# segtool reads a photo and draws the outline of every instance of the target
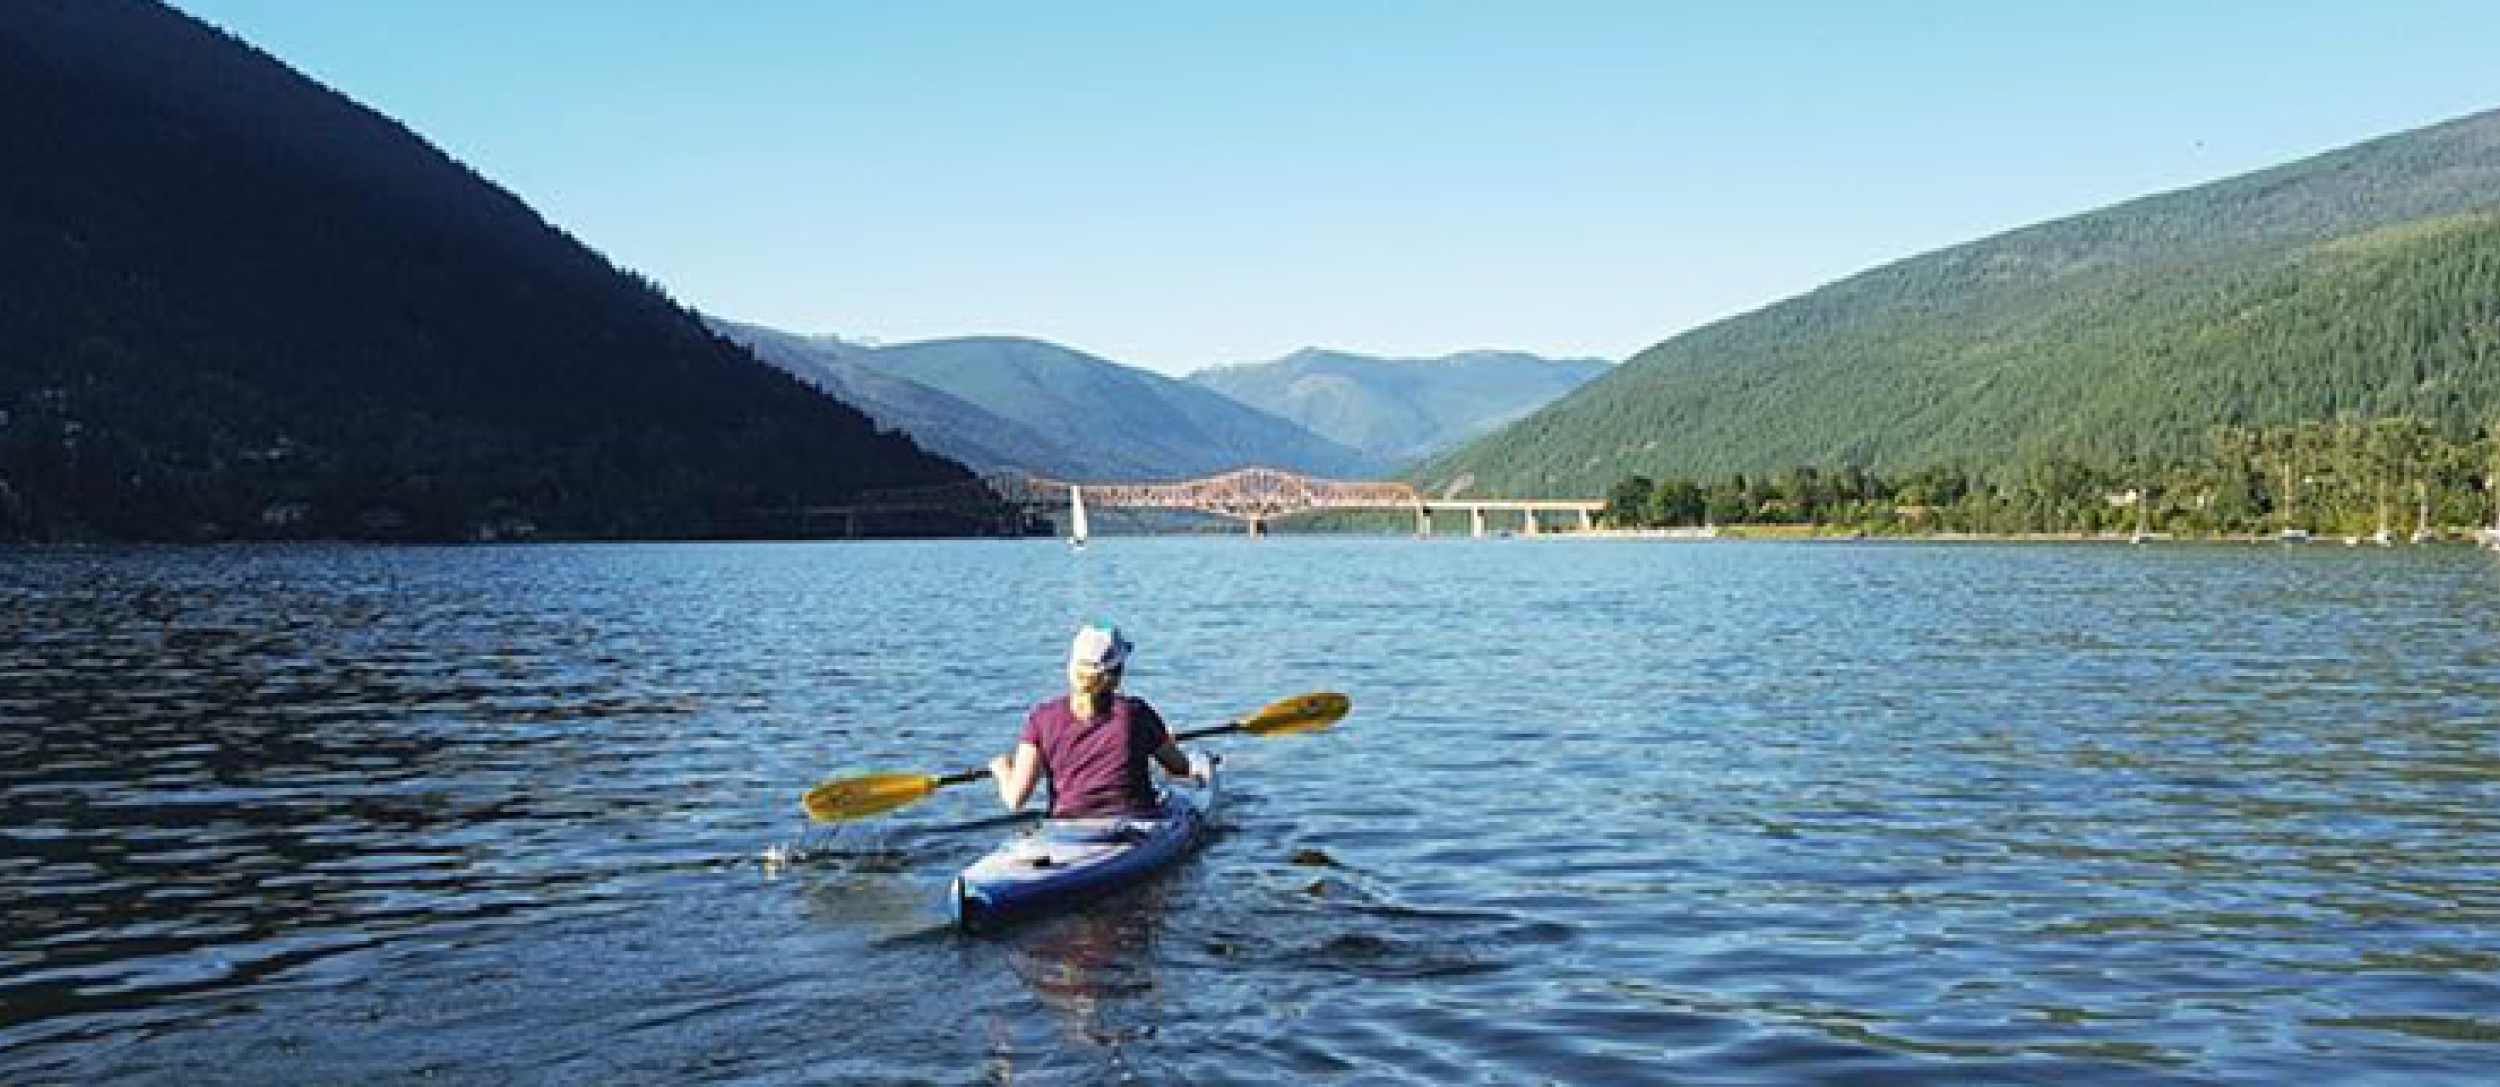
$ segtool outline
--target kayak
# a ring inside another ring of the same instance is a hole
[[[1192,851],[1208,834],[1218,795],[1218,760],[1193,754],[1192,767],[1202,784],[1191,788],[1171,783],[1162,792],[1156,816],[1046,820],[1034,829],[1014,837],[965,868],[950,887],[949,903],[956,926],[968,932],[992,929],[1080,903],[1146,879]]]

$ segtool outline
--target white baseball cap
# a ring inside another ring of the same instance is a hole
[[[1072,641],[1069,656],[1069,667],[1099,671],[1122,669],[1134,646],[1122,636],[1117,627],[1107,622],[1094,622],[1081,627]]]

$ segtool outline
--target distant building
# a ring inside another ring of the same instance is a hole
[[[528,518],[516,516],[503,516],[479,522],[474,526],[472,536],[477,543],[529,541],[537,535],[538,529],[534,522]]]

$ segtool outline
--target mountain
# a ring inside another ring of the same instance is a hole
[[[235,534],[451,538],[498,526],[577,536],[698,536],[792,531],[798,508],[840,502],[864,489],[949,483],[967,474],[722,340],[649,283],[620,269],[398,124],[319,85],[245,43],[158,4],[133,0],[84,0],[0,7],[0,318],[0,537],[178,538]]]
[[[1192,384],[1042,341],[1007,337],[972,337],[895,345],[874,350],[864,361],[877,370],[955,395],[996,413],[1078,444],[1108,473],[1151,472],[1150,478],[1197,476],[1256,464],[1333,477],[1362,477],[1381,467],[1353,450],[1310,433],[1291,423]]]
[[[1427,359],[1392,359],[1307,348],[1273,362],[1216,367],[1189,375],[1190,381],[1225,394],[1386,463],[1403,464],[1505,425],[1608,370],[1606,361],[1589,359],[1552,359],[1516,352],[1474,351]]]
[[[908,433],[918,445],[984,472],[1023,469],[1047,475],[1083,475],[1085,453],[1049,435],[944,392],[881,372],[861,361],[877,349],[833,336],[795,334],[707,315],[706,322],[718,333],[752,350],[757,357],[860,409],[881,426]]]
[[[2499,325],[2500,275],[2488,211],[2500,207],[2500,112],[2487,112],[2207,185],[2146,198],[1903,260],[1662,342],[1521,422],[1413,469],[1427,487],[1469,486],[1477,492],[1596,494],[1627,476],[1707,478],[1809,465],[1851,465],[1894,472],[1947,463],[1995,472],[2058,457],[2099,461],[2168,456],[2200,446],[2209,427],[2408,413],[2463,435],[2500,403]]]
[[[716,319],[715,328],[756,348],[765,358],[844,396],[886,424],[908,431],[923,444],[988,469],[1017,469],[1082,481],[1161,480],[1198,477],[1253,464],[1336,478],[1367,478],[1384,465],[1279,418],[1195,385],[1047,342],[1012,337],[970,337],[871,347],[829,337],[801,336]]]

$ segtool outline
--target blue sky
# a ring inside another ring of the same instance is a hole
[[[1380,0],[1101,3],[547,0],[175,0],[339,90],[401,120],[604,252],[706,311],[791,329],[897,341],[993,332],[1032,335],[1166,372],[1275,357],[1308,344],[1397,356],[1491,347],[1620,358],[1673,334],[1904,256],[2157,191],[2175,189],[2500,105],[2500,3],[2214,0],[2058,2],[1395,2]]]

